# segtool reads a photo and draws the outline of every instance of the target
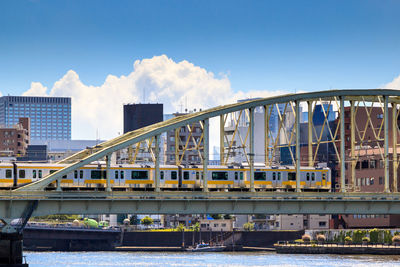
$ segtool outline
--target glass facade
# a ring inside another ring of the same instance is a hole
[[[71,98],[67,97],[41,97],[19,96],[4,96],[0,98],[0,124],[9,127],[15,125],[20,117],[29,117],[31,122],[30,129],[30,140],[71,140]]]

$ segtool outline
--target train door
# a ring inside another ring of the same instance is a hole
[[[275,188],[279,186],[278,179],[277,181],[278,176],[277,178],[277,173],[280,173],[278,172],[274,172],[276,171],[272,172],[272,184],[273,188]]]
[[[311,176],[310,172],[306,172],[306,176],[305,183],[307,188],[310,188],[311,186]]]
[[[75,170],[74,173],[73,180],[73,184],[79,186],[83,186],[84,184],[83,174],[83,170],[77,169],[79,170]],[[50,170],[50,174],[56,171],[54,170]]]
[[[178,166],[178,187],[179,189],[182,188],[182,167],[180,166]]]
[[[322,176],[322,187],[326,187],[327,185],[326,176],[327,176],[326,172],[321,172]]]

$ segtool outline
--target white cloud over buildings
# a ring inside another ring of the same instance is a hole
[[[123,104],[130,103],[142,103],[145,95],[145,103],[164,103],[164,113],[170,113],[179,111],[187,105],[188,109],[205,109],[224,104],[232,103],[239,99],[255,97],[265,97],[285,92],[257,91],[233,91],[229,79],[226,75],[216,76],[212,73],[187,61],[175,62],[165,55],[134,61],[133,70],[128,76],[120,76],[108,75],[102,85],[96,86],[85,84],[81,81],[76,71],[70,70],[49,89],[45,87],[39,82],[32,82],[31,87],[23,95],[36,96],[68,96],[72,98],[72,139],[94,139],[98,129],[100,139],[108,139],[117,136],[118,132],[122,133],[123,123]]]

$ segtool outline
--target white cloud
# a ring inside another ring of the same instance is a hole
[[[77,73],[71,69],[61,79],[54,84],[50,91],[39,82],[32,82],[31,87],[24,95],[37,96],[68,96],[72,98],[72,139],[95,139],[97,128],[101,139],[107,139],[115,137],[118,132],[122,132],[123,124],[123,104],[143,102],[143,94],[145,94],[145,102],[156,102],[164,104],[164,113],[171,113],[181,110],[181,105],[185,108],[186,102],[189,109],[207,109],[218,105],[232,103],[239,99],[254,97],[265,97],[285,92],[256,91],[242,92],[233,92],[228,77],[224,75],[215,76],[214,74],[187,61],[175,62],[164,55],[148,59],[134,61],[133,70],[128,76],[120,76],[108,75],[101,86],[93,86],[82,83]]]
[[[396,89],[400,90],[400,74],[399,76],[393,79],[394,80],[382,86],[382,88],[389,89]]]

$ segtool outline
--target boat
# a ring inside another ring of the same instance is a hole
[[[202,243],[203,244],[199,244],[194,248],[188,249],[188,251],[195,252],[220,252],[225,250],[226,246],[219,245],[215,246],[210,246],[210,244]]]

